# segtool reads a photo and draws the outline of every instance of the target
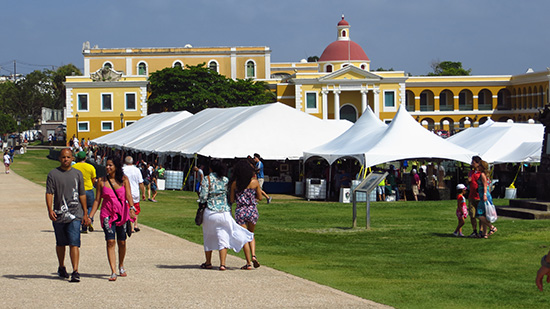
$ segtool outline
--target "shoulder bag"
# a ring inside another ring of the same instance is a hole
[[[126,232],[129,238],[132,234],[132,227],[131,222],[132,221],[128,220],[125,225]],[[113,186],[108,176],[106,176],[107,179],[115,195],[123,207],[123,210],[125,205],[124,204],[116,193],[116,191]]]
[[[202,224],[203,220],[204,211],[207,206],[207,202],[199,202],[198,207],[195,218],[195,221],[196,225],[200,226]],[[209,191],[210,189],[210,177],[208,176],[207,175],[209,187]],[[200,193],[200,190],[199,191]]]

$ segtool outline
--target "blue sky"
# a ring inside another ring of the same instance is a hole
[[[529,68],[540,71],[550,67],[550,35],[549,0],[393,0],[321,1],[205,0],[198,1],[176,0],[141,0],[51,1],[4,0],[1,7],[2,30],[0,34],[0,75],[12,74],[14,60],[18,61],[17,71],[23,73],[44,68],[38,65],[57,66],[70,63],[83,68],[82,43],[87,41],[100,47],[181,47],[188,43],[194,46],[269,46],[272,50],[272,62],[295,61],[315,55],[320,56],[327,45],[336,40],[336,26],[343,13],[351,26],[350,38],[362,46],[371,61],[371,68],[392,68],[418,75],[429,73],[434,60],[460,61],[476,75],[521,74]]]

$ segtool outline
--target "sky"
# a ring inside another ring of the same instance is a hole
[[[17,73],[25,74],[35,70],[49,69],[71,63],[83,69],[82,43],[87,41],[102,48],[165,47],[182,47],[187,44],[197,47],[218,46],[268,46],[272,49],[271,62],[297,62],[309,56],[321,56],[323,49],[336,39],[336,27],[343,13],[350,24],[350,38],[362,47],[371,61],[371,70],[381,68],[407,72],[413,75],[424,75],[432,71],[431,65],[435,61],[459,61],[475,75],[508,75],[523,74],[530,68],[538,72],[550,67],[550,35],[549,0],[338,0],[280,0],[276,1],[254,0],[202,0],[198,1],[178,0],[97,0],[93,1],[55,0],[0,0],[2,28],[0,32],[0,75],[13,74],[15,60]]]

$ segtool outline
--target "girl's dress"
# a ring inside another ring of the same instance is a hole
[[[207,207],[204,211],[202,227],[203,231],[204,251],[220,250],[226,248],[232,249],[236,252],[239,252],[245,244],[252,241],[254,234],[236,223],[231,214],[231,209],[227,201],[227,188],[228,180],[226,177],[218,178],[215,173],[210,173],[210,175],[203,178],[201,185],[199,197],[201,202],[207,202]]]
[[[103,200],[101,208],[100,217],[102,223],[104,228],[110,228],[113,222],[115,222],[116,226],[121,226],[125,224],[130,218],[129,212],[129,208],[126,204],[126,193],[125,188],[126,187],[122,186],[114,191],[108,183],[102,187],[101,197]],[[104,226],[106,222],[108,225]],[[123,205],[119,202],[122,201]]]
[[[459,194],[457,198],[458,203],[456,204],[460,206],[458,206],[456,211],[456,215],[458,219],[466,219],[468,215],[468,210],[465,197],[461,194]]]
[[[480,176],[477,180],[478,188],[478,192],[480,200],[477,206],[476,213],[476,217],[485,217],[486,215],[486,211],[484,198],[484,194],[483,185],[481,177]],[[487,199],[490,203],[494,203],[492,201],[492,197],[490,193],[490,183],[488,179],[487,180]]]
[[[237,224],[242,225],[248,222],[256,224],[258,219],[259,215],[257,208],[256,195],[256,189],[248,188],[236,194],[236,203],[237,205],[235,211],[235,220]]]

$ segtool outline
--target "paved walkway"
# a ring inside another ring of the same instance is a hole
[[[142,231],[129,238],[127,257],[125,263],[129,276],[108,283],[109,269],[106,256],[103,232],[95,232],[82,235],[82,241],[80,265],[81,283],[71,283],[56,276],[57,265],[53,229],[46,210],[43,188],[13,173],[0,175],[0,243],[2,247],[0,254],[0,308],[89,308],[96,307],[167,308],[254,308],[336,308],[388,308],[382,305],[263,266],[253,271],[243,271],[237,268],[246,263],[238,257],[228,256],[228,271],[200,270],[197,266],[204,258],[202,246],[142,225]],[[66,266],[71,273],[70,261],[67,253]],[[213,260],[217,261],[216,251]]]

